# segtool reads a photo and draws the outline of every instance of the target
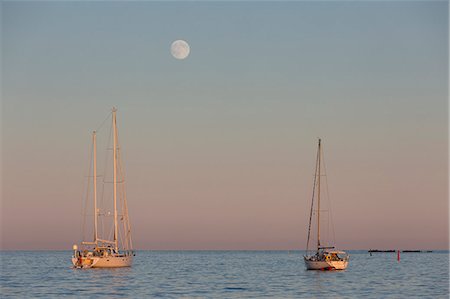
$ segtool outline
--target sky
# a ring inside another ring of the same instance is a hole
[[[114,106],[118,108],[118,122],[126,174],[129,211],[135,249],[160,250],[288,250],[305,249],[318,136],[322,138],[337,247],[344,249],[449,249],[448,154],[448,1],[391,1],[183,2],[55,2],[1,1],[1,81],[2,85],[1,142],[1,249],[69,249],[79,241],[82,205],[92,130],[96,129]],[[169,45],[178,38],[190,44],[190,54],[184,61],[172,58]]]

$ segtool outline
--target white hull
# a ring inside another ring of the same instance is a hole
[[[307,269],[310,270],[343,270],[347,268],[348,264],[348,260],[344,261],[318,261],[306,260],[305,258],[305,264]]]
[[[108,268],[131,267],[133,260],[133,256],[118,256],[116,257],[110,256],[106,257],[97,257],[83,258],[82,267],[80,266],[77,258],[72,258],[72,262],[75,267],[82,268]]]

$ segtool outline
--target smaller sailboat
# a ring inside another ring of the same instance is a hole
[[[325,173],[321,173],[323,154],[322,149],[321,139],[318,140],[318,146],[315,171],[314,182],[311,206],[308,233],[306,253],[304,260],[307,270],[343,270],[347,268],[349,260],[349,256],[345,251],[336,250],[334,246],[324,246],[321,242],[321,177],[326,175]],[[309,250],[309,246],[313,221],[313,214],[315,214],[317,219],[317,240],[315,252],[311,253]],[[315,201],[316,194],[318,199]]]
[[[95,130],[92,135],[92,147],[93,163],[91,159],[93,171],[92,179],[93,185],[93,204],[92,208],[93,220],[93,241],[82,240],[80,251],[77,245],[73,245],[73,251],[72,262],[75,268],[105,268],[128,267],[132,265],[134,253],[132,249],[131,236],[131,230],[129,221],[127,204],[124,185],[124,178],[122,165],[121,161],[116,118],[116,109],[112,108],[112,127],[111,131],[113,140],[112,145],[112,182],[103,179],[103,183],[112,183],[112,194],[105,195],[105,190],[100,201],[105,204],[101,207],[98,205],[97,192],[97,133]]]

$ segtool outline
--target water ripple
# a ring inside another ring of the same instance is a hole
[[[350,266],[347,270],[328,272],[305,270],[302,258],[303,252],[263,251],[138,251],[133,267],[118,269],[72,269],[70,262],[71,251],[1,251],[1,298],[33,297],[35,298],[86,297],[119,298],[276,298],[436,298],[448,298],[449,294],[449,256],[448,252],[418,253],[403,254],[401,262],[397,263],[395,254],[384,253],[369,255],[362,251],[351,252]]]

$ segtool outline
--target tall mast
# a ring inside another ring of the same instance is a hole
[[[311,230],[313,213],[315,193],[316,189],[317,176],[319,157],[319,151],[317,151],[316,158],[315,169],[314,174],[314,178],[312,194],[311,205],[310,210],[309,225],[308,229],[307,242],[306,250],[308,253],[309,245]]]
[[[94,151],[93,155],[94,159],[93,163],[94,163],[93,167],[94,169],[93,176],[94,196],[94,243],[97,244],[98,236],[98,223],[97,202],[97,163],[96,158],[97,160],[97,155],[96,150],[97,152],[96,145],[96,131],[93,131],[93,151]]]
[[[112,110],[113,132],[113,188],[114,210],[114,236],[115,250],[117,253],[118,247],[118,232],[117,209],[117,140],[116,113],[117,110],[114,106]]]
[[[320,244],[320,183],[321,175],[320,171],[321,167],[320,163],[321,161],[321,139],[319,139],[318,144],[318,189],[318,194],[317,221],[317,250],[319,250]]]

